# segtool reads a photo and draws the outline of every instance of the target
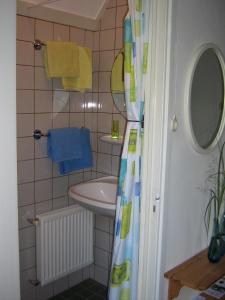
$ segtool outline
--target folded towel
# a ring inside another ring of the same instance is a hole
[[[68,173],[72,171],[79,170],[85,168],[91,168],[93,165],[93,161],[91,148],[90,137],[90,130],[82,127],[81,132],[80,138],[81,142],[82,156],[83,157],[71,160],[67,160],[59,163],[59,171],[61,175],[67,174]]]
[[[116,58],[112,69],[111,84],[111,89],[113,93],[124,92],[124,56],[123,52],[122,52],[118,54],[117,58]]]
[[[57,163],[68,160],[81,158],[82,157],[81,136],[81,132],[79,128],[55,128],[57,129],[52,129],[48,131],[47,147],[48,157],[52,159],[52,161]]]
[[[78,48],[75,43],[70,42],[52,41],[47,41],[46,44],[48,44],[44,48],[44,63],[46,71],[48,78],[61,77],[75,77],[79,76],[79,53]]]
[[[79,64],[80,68],[79,71],[79,75],[78,77],[70,78],[63,78],[62,81],[63,88],[67,90],[67,89],[71,90],[72,89],[82,92],[83,92],[88,89],[92,89],[92,53],[91,49],[84,47],[78,47],[79,49]]]

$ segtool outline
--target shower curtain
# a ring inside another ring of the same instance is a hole
[[[148,39],[149,5],[150,6],[149,0],[128,0],[129,10],[124,22],[124,40],[125,58],[124,67],[125,89],[127,112],[127,126],[120,168],[117,197],[117,204],[114,239],[114,245],[112,263],[109,287],[109,300],[137,300],[138,269],[140,216],[141,166],[142,139],[143,133],[142,124],[144,109],[144,82],[147,69]]]

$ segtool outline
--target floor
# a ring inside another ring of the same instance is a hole
[[[51,298],[48,300],[106,300],[107,298],[107,287],[103,285],[102,285],[95,281],[91,279],[88,279],[71,288],[63,292],[58,295]]]

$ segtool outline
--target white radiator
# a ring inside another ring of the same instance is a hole
[[[38,220],[36,235],[37,257],[37,278],[40,282],[42,286],[77,270],[89,265],[89,264],[93,263],[93,213],[77,205],[73,205],[65,208],[56,210],[46,213],[37,216]]]

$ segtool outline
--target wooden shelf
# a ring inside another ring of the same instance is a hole
[[[196,255],[192,257],[186,261],[170,270],[164,274],[165,278],[169,279],[168,300],[171,300],[179,295],[180,289],[185,286],[194,289],[198,290],[203,291],[207,289],[217,280],[222,277],[225,273],[225,256],[221,258],[221,260],[217,263],[210,263],[207,257],[207,253],[208,249],[205,249]],[[210,297],[205,298],[208,299],[215,299]]]

